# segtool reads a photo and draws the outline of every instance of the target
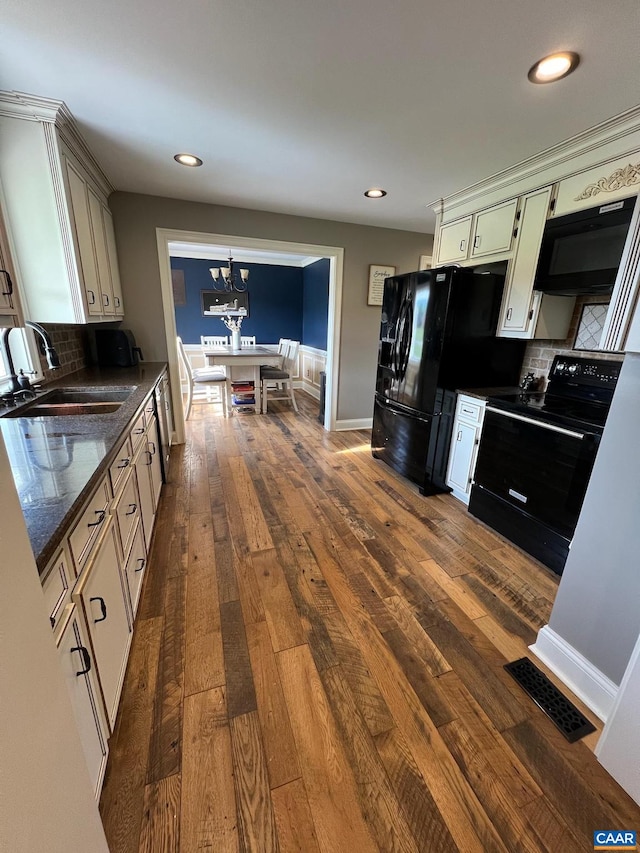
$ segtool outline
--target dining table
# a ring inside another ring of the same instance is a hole
[[[207,366],[225,366],[229,383],[246,381],[253,383],[255,395],[255,411],[261,414],[263,410],[261,393],[260,370],[260,365],[266,365],[280,367],[282,362],[282,355],[278,353],[276,349],[264,345],[244,346],[239,349],[235,349],[230,345],[206,347],[203,352]]]

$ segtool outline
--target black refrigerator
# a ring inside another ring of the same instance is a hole
[[[522,340],[495,337],[504,287],[503,266],[500,273],[451,267],[445,267],[390,277],[385,281],[380,334],[372,435],[372,454],[418,485],[422,493],[429,495],[450,491],[445,482],[455,407],[455,389],[518,385],[525,344]]]

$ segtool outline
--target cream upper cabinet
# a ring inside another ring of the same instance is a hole
[[[4,196],[4,209],[15,255],[25,318],[41,322],[76,323],[118,319],[123,313],[112,221],[106,203],[111,187],[74,127],[71,117],[61,103],[0,91],[0,132],[3,142],[0,148],[0,175]]]
[[[449,263],[460,263],[470,259],[483,258],[493,255],[503,255],[511,250],[518,200],[513,199],[499,204],[470,216],[442,225],[440,231],[440,239],[436,263],[440,266]]]
[[[517,198],[482,211],[475,215],[469,257],[475,258],[502,253],[509,252],[511,248],[518,202]]]
[[[544,295],[534,290],[534,280],[544,227],[548,214],[552,191],[552,187],[545,187],[522,197],[514,253],[509,265],[505,285],[505,290],[497,336],[523,338],[565,339],[575,303],[575,298]]]
[[[599,206],[640,193],[640,152],[598,166],[563,179],[559,182],[557,196],[552,216],[560,216],[581,210]]]
[[[468,252],[471,231],[472,217],[468,216],[464,218],[444,225],[440,228],[440,238],[436,265],[441,266],[448,263],[457,262],[466,259]]]
[[[518,333],[519,338],[527,336],[533,320],[532,302],[534,278],[544,227],[547,217],[551,195],[551,186],[525,196],[522,200],[519,228],[517,236],[514,256],[510,264],[505,287],[505,295],[499,327],[499,333],[505,332]]]
[[[0,327],[22,326],[22,317],[19,296],[16,287],[16,274],[10,249],[9,235],[3,215],[2,193],[0,187]]]

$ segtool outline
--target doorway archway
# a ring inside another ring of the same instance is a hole
[[[179,394],[180,387],[176,345],[176,326],[171,275],[170,244],[177,242],[197,243],[203,246],[223,244],[231,249],[260,249],[265,251],[286,252],[325,257],[330,260],[329,285],[329,302],[327,336],[326,388],[324,428],[328,430],[335,429],[337,417],[337,400],[340,354],[340,330],[344,248],[217,234],[156,228],[164,320],[175,420],[176,442],[184,443],[184,422]]]

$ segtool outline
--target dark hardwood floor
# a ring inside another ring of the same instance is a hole
[[[316,421],[317,403],[301,393],[298,417],[284,403],[267,416],[237,415],[224,420],[211,405],[195,405],[185,446],[173,448],[170,480],[163,493],[100,805],[111,853],[274,851],[309,853],[546,851],[568,853],[593,849],[594,829],[640,829],[640,810],[599,765],[592,752],[598,733],[571,746],[503,669],[503,664],[527,654],[539,628],[547,622],[557,585],[556,577],[467,515],[465,508],[450,496],[427,498],[371,456],[366,432],[327,434]]]

